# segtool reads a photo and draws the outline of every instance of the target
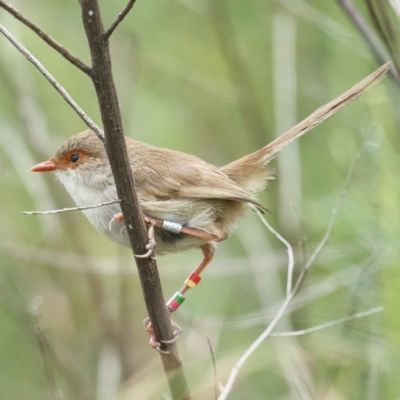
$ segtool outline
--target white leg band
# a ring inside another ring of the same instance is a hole
[[[183,226],[177,223],[165,220],[163,220],[163,223],[161,229],[174,233],[179,234],[181,231],[182,227]]]

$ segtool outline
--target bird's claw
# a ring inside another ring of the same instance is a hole
[[[116,213],[110,221],[109,224],[109,230],[112,231],[113,224],[116,223],[123,221],[124,218],[122,213]],[[122,227],[120,232],[122,235],[122,232],[123,228]]]
[[[145,248],[148,250],[145,254],[139,255],[135,255],[135,257],[140,258],[147,258],[151,256],[156,246],[155,235],[155,224],[153,220],[145,215],[143,217],[144,221],[148,228],[148,243]],[[110,221],[109,224],[109,229],[111,232],[114,224],[123,221],[124,217],[122,213],[116,213]],[[120,230],[120,234],[122,235],[125,228],[127,227],[123,226]]]
[[[141,255],[135,255],[135,257],[140,258],[146,258],[150,257],[152,253],[153,253],[156,246],[155,235],[155,228],[154,223],[150,221],[145,219],[145,221],[148,226],[148,244],[146,245],[146,249],[148,250],[145,254]]]
[[[143,322],[144,325],[150,337],[149,345],[153,348],[159,352],[163,354],[169,354],[169,351],[162,350],[161,347],[161,343],[167,344],[171,344],[176,342],[180,337],[182,333],[182,329],[173,321],[171,321],[171,322],[173,329],[173,338],[169,340],[163,340],[157,341],[156,336],[155,338],[154,332],[150,318],[146,318]]]
[[[171,320],[171,322],[173,329],[173,338],[169,340],[161,340],[162,343],[169,344],[175,343],[181,336],[183,331],[182,330],[175,322]]]
[[[161,348],[161,344],[155,337],[152,325],[150,318],[146,318],[143,322],[144,326],[145,326],[146,330],[150,336],[149,345],[153,348],[159,352],[163,354],[169,354],[169,351],[162,350]]]
[[[150,238],[148,243],[145,248],[149,250],[144,254],[142,255],[135,255],[135,257],[140,258],[146,258],[150,257],[154,250],[156,246],[156,243],[154,238]]]

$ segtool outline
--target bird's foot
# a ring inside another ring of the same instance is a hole
[[[114,223],[118,223],[124,220],[124,217],[122,213],[116,213],[110,221],[109,224],[109,229],[111,232]],[[121,234],[122,232],[123,227],[121,230]]]
[[[135,255],[135,257],[140,258],[147,258],[151,256],[156,246],[155,234],[155,230],[156,222],[151,218],[143,214],[143,218],[148,230],[148,242],[146,246],[147,251],[148,250],[145,254],[139,255]]]
[[[148,233],[148,243],[145,248],[149,251],[142,255],[134,255],[138,258],[147,258],[151,256],[156,246],[155,235],[155,227],[158,220],[147,216],[143,214],[143,219],[147,227]],[[109,224],[109,230],[111,231],[114,223],[118,223],[123,221],[124,217],[122,213],[116,213],[110,221]],[[121,235],[126,228],[124,225],[120,230]]]
[[[182,333],[182,329],[173,321],[171,319],[171,322],[173,330],[173,338],[169,340],[165,341],[161,340],[162,341],[157,341],[156,336],[155,338],[154,332],[150,318],[146,318],[143,322],[146,329],[146,330],[150,336],[150,338],[149,345],[153,348],[157,350],[159,352],[163,354],[169,354],[169,351],[165,351],[161,349],[161,343],[171,344],[176,342],[180,337]]]

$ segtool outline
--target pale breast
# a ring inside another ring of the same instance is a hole
[[[177,200],[170,200],[168,201],[142,201],[140,204],[144,212],[151,216],[176,222],[190,226],[202,228],[205,225],[212,223],[213,217],[208,208],[195,207],[191,204]],[[114,185],[109,185],[103,186],[99,191],[99,185],[93,184],[88,185],[88,180],[84,181],[75,175],[75,171],[58,171],[57,176],[63,184],[75,202],[79,207],[95,205],[115,200],[117,200],[117,193]],[[82,211],[90,222],[98,231],[117,244],[130,247],[130,243],[124,226],[124,222],[112,222],[114,215],[121,212],[119,204],[114,204]],[[203,239],[185,235],[172,236],[165,232],[156,230],[156,254],[172,253],[197,248],[207,242]]]

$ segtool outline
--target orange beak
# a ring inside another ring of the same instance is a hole
[[[49,161],[43,162],[36,165],[31,168],[30,171],[35,172],[42,172],[53,171],[57,169],[57,167],[50,159]]]

